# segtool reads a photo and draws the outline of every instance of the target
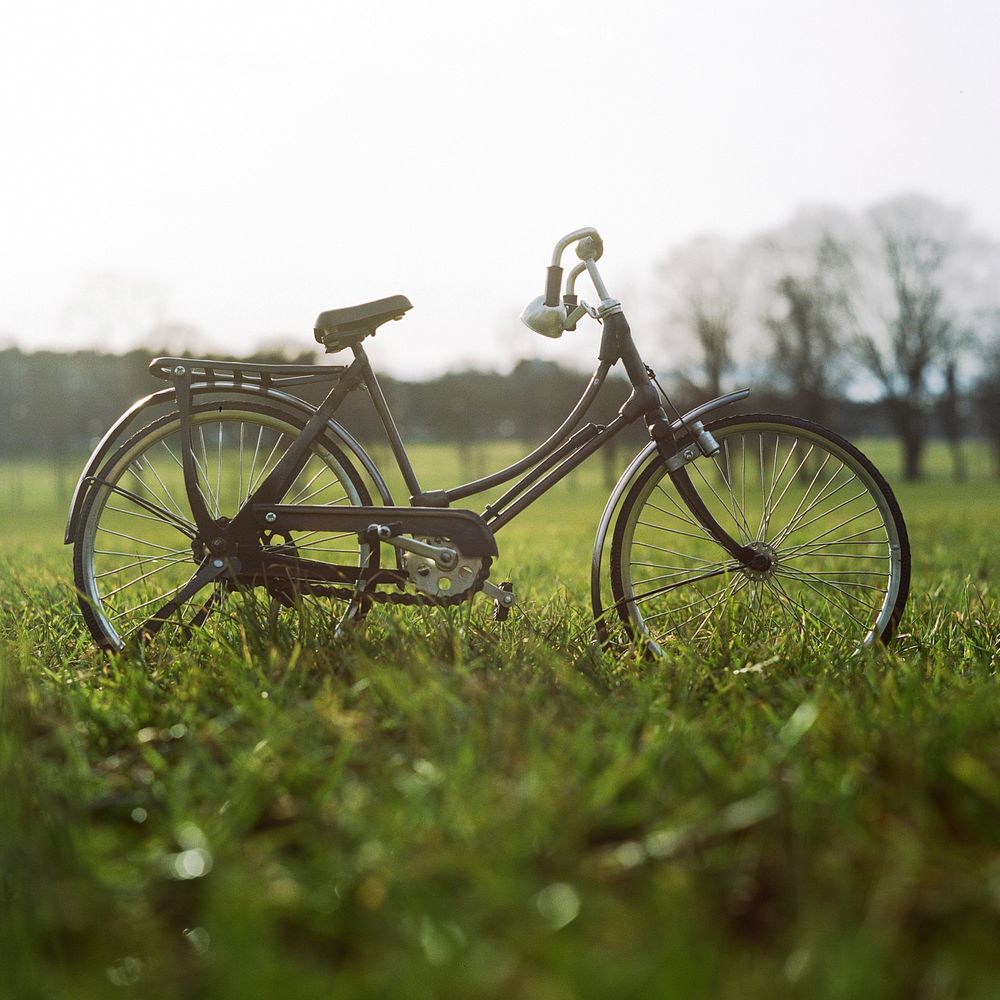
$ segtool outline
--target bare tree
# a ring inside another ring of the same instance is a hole
[[[997,337],[985,346],[983,367],[973,392],[973,399],[978,418],[977,424],[989,443],[994,457],[996,475],[1000,478],[1000,337]]]
[[[661,268],[668,307],[667,329],[685,328],[692,336],[699,360],[700,374],[682,376],[682,380],[699,392],[715,397],[721,394],[724,378],[734,367],[732,346],[735,315],[739,301],[742,279],[742,257],[736,247],[720,237],[708,235],[697,237],[674,249]]]
[[[944,386],[937,401],[937,416],[943,434],[949,446],[952,455],[953,477],[956,481],[964,481],[967,477],[967,469],[962,444],[966,424],[964,403],[958,380],[958,365],[953,357],[947,361],[944,367]]]
[[[949,258],[955,251],[961,228],[961,216],[926,200],[902,199],[874,211],[882,257],[891,292],[891,305],[885,324],[884,338],[869,332],[858,336],[859,358],[880,386],[892,422],[902,444],[904,477],[909,480],[920,479],[927,435],[931,376],[954,360],[963,338],[947,293]]]
[[[849,291],[853,266],[846,248],[829,234],[822,234],[815,250],[814,265],[810,272],[800,276],[786,272],[777,280],[775,289],[780,301],[780,312],[767,316],[764,321],[771,338],[770,367],[780,388],[790,392],[797,413],[819,422],[828,422],[831,403],[843,390],[847,372],[843,363],[848,326],[853,321]]]

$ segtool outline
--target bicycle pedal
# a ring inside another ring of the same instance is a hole
[[[510,581],[500,582],[497,589],[501,592],[500,596],[494,597],[494,604],[493,617],[495,621],[502,622],[507,620],[514,602],[513,585]]]

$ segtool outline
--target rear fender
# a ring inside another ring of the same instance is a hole
[[[82,510],[95,475],[108,456],[123,440],[143,413],[154,407],[169,404],[176,400],[176,389],[170,388],[153,393],[137,401],[119,417],[98,443],[87,462],[73,492],[63,543],[68,544],[75,542]],[[229,382],[204,382],[192,384],[191,389],[193,395],[222,394],[235,397],[239,400],[264,399],[278,402],[295,411],[307,421],[316,409],[297,397],[271,387],[257,387]],[[354,457],[374,484],[384,505],[394,507],[394,502],[386,482],[369,455],[355,437],[340,424],[331,419],[327,424],[329,431],[348,454]]]

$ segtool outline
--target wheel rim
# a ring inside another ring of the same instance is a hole
[[[901,581],[902,545],[891,502],[865,461],[842,444],[808,427],[759,420],[717,427],[713,432],[720,445],[719,455],[688,465],[692,482],[716,519],[735,539],[766,557],[755,570],[730,557],[700,525],[679,498],[662,466],[651,469],[625,519],[618,567],[621,577],[618,595],[625,620],[655,655],[680,642],[703,648],[715,643],[753,649],[765,656],[790,636],[799,641],[804,633],[852,649],[871,645],[891,627]]]
[[[101,644],[120,650],[134,637],[141,624],[188,581],[203,557],[192,545],[196,530],[184,488],[178,419],[172,416],[158,422],[129,441],[100,472],[84,520],[77,580],[85,617]],[[201,491],[210,515],[232,517],[280,459],[298,433],[299,427],[276,413],[246,409],[221,409],[217,406],[192,413],[192,440]],[[200,591],[161,633],[167,642],[188,639],[191,629],[211,623],[216,632],[228,622],[237,629],[248,625],[273,631],[279,619],[275,595],[261,588],[237,588],[220,581]],[[303,469],[281,502],[326,505],[357,505],[367,501],[333,450],[316,443]],[[310,559],[357,566],[368,553],[353,534],[311,531],[288,536],[261,539],[263,544],[295,549]],[[329,618],[329,603],[300,595],[290,602],[300,620],[323,608],[324,621]],[[337,620],[355,616],[358,609],[343,602]],[[129,494],[142,499],[147,506],[136,502]]]

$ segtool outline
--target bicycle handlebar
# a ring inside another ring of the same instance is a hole
[[[603,243],[599,234],[594,227],[586,227],[568,234],[558,241],[554,249],[551,263],[547,270],[544,303],[547,307],[557,307],[560,303],[563,270],[561,266],[561,259],[566,247],[575,242],[580,242],[577,252],[583,261],[593,254],[593,259],[597,259],[603,251]]]
[[[603,245],[598,231],[592,227],[587,227],[572,232],[559,240],[554,249],[551,264],[553,266],[559,266],[561,262],[561,257],[565,250],[571,243],[579,241],[589,237],[593,237],[599,245]]]
[[[566,281],[566,296],[575,296],[575,286],[576,280],[586,269],[586,262],[582,261],[571,270]]]
[[[567,316],[567,304],[576,307],[576,303],[564,300],[562,292],[563,274],[561,259],[567,247],[573,243],[577,243],[576,252],[582,263],[573,268],[567,282],[566,294],[571,300],[574,295],[575,281],[585,268],[589,273],[603,302],[610,302],[607,291],[597,269],[596,262],[603,255],[603,242],[597,230],[591,226],[570,232],[556,243],[547,271],[544,295],[534,300],[526,307],[521,316],[522,321],[534,331],[550,337],[558,337],[567,329],[575,329],[575,322],[585,310],[574,308],[573,317]],[[620,308],[617,302],[612,302],[613,307]]]
[[[552,265],[547,268],[546,281],[544,299],[544,305],[550,308],[558,307],[560,304],[560,298],[563,272],[563,268],[558,265]]]

